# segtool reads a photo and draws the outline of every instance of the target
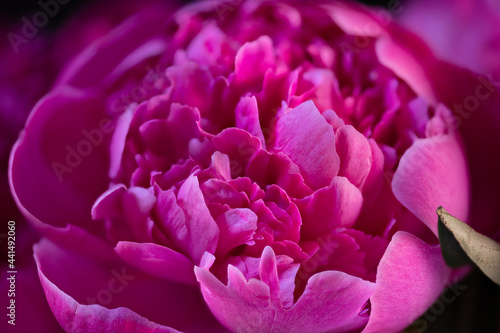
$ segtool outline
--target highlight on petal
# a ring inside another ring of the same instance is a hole
[[[392,180],[392,187],[395,197],[410,211],[421,220],[437,235],[437,220],[435,216],[435,208],[443,204],[455,215],[465,221],[468,215],[469,199],[469,185],[467,167],[460,144],[453,135],[443,135],[424,139],[417,139],[411,147],[403,155]]]
[[[430,246],[416,237],[408,233],[399,231],[393,237],[377,268],[376,287],[370,299],[371,305],[371,312],[369,321],[363,333],[387,331],[399,331],[403,330],[428,309],[439,296],[445,287],[450,271],[445,264],[438,246]]]
[[[278,122],[276,130],[276,140],[274,150],[284,152],[292,161],[298,165],[306,182],[311,188],[316,189],[329,185],[333,178],[338,174],[339,168],[339,158],[335,148],[335,136],[332,127],[327,123],[313,103],[309,101],[298,106],[283,116]]]
[[[235,62],[235,78],[236,82],[253,86],[261,83],[267,70],[276,66],[276,61],[274,53],[273,41],[267,36],[260,36],[256,41],[245,43],[240,49],[236,55]]]

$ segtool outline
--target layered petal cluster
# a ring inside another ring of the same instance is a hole
[[[452,113],[435,99],[432,83],[420,71],[419,60],[434,61],[418,39],[375,13],[342,2],[242,1],[235,5],[227,2],[201,2],[185,7],[169,18],[160,7],[134,17],[80,54],[59,78],[57,86],[36,106],[12,155],[10,168],[11,186],[18,204],[29,221],[47,237],[34,247],[40,279],[53,312],[65,331],[216,332],[360,332],[401,331],[424,312],[438,297],[451,273],[441,258],[434,209],[441,204],[460,219],[467,220],[469,203],[468,173],[460,138],[455,130]],[[400,41],[415,41],[407,48]]]

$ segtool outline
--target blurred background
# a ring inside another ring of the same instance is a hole
[[[55,78],[54,73],[75,50],[58,50],[59,53],[41,46],[39,52],[46,52],[45,56],[41,53],[34,58],[24,54],[22,50],[17,54],[5,55],[6,48],[10,48],[9,42],[4,34],[0,43],[0,61],[14,57],[23,64],[16,69],[2,68],[4,64],[0,63],[0,223],[0,259],[5,263],[7,259],[6,222],[12,220],[16,221],[18,238],[17,247],[18,251],[31,251],[31,244],[36,241],[38,236],[28,229],[23,220],[8,192],[6,174],[8,159],[8,152],[16,138],[18,131],[22,129],[27,114],[33,105],[46,91],[30,91],[31,83],[35,88],[40,81],[46,82],[48,88]],[[499,322],[500,314],[500,288],[483,276],[477,269],[473,269],[472,273],[455,286],[450,287],[429,311],[405,332],[500,332]],[[36,37],[43,39],[55,34],[59,38],[67,38],[58,29],[78,26],[78,20],[69,23],[80,10],[89,10],[98,3],[102,5],[110,1],[66,0],[66,4],[60,6],[58,13],[47,23]],[[2,0],[0,4],[0,28],[22,23],[23,17],[41,10],[39,1],[27,0],[8,1]],[[18,282],[28,284],[22,286],[27,297],[43,297],[33,262],[21,262],[17,264],[30,268],[31,272],[26,275],[25,279]],[[28,320],[38,320],[51,324],[54,328],[53,333],[60,331],[49,310],[26,306]],[[382,0],[358,1],[371,6],[378,6],[392,11],[399,5],[405,5],[412,1]],[[107,29],[106,24],[111,28],[113,24],[119,23],[128,13],[125,9],[122,13],[113,13],[113,20],[104,20],[96,25],[101,29]],[[24,101],[15,113],[1,112],[15,102],[4,96],[16,96]],[[75,41],[76,49],[81,48],[90,41],[92,34],[83,36],[89,40]],[[5,319],[0,324],[0,332],[11,332],[4,325]],[[106,11],[101,11],[99,15],[105,15]],[[5,290],[0,282],[1,292]],[[13,85],[23,88],[16,90]],[[23,81],[18,81],[19,77],[24,77]],[[37,47],[36,43],[29,48]],[[9,91],[3,95],[2,91]],[[28,96],[23,92],[29,92]],[[21,258],[20,252],[17,258]]]

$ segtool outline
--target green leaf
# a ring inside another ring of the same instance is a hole
[[[487,276],[496,283],[500,285],[500,244],[490,238],[475,231],[469,226],[448,213],[441,206],[437,209],[438,219],[438,230],[442,253],[447,264],[452,267],[459,267],[471,261]]]

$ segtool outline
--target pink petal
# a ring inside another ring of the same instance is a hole
[[[123,197],[127,190],[126,186],[122,184],[117,184],[112,186],[97,199],[92,208],[91,213],[93,219],[95,220],[108,218],[113,217],[120,217],[122,213],[122,201]]]
[[[189,235],[188,242],[186,245],[193,261],[198,264],[205,251],[207,251],[213,254],[216,248],[219,236],[219,229],[216,223],[212,217],[205,203],[203,195],[200,189],[197,177],[191,175],[186,180],[179,190],[177,197],[177,201],[179,206],[184,212],[186,220],[186,225]]]
[[[370,170],[363,186],[362,191],[366,200],[373,202],[376,198],[376,194],[380,192],[382,186],[384,165],[385,161],[383,152],[373,138],[368,140],[371,150],[372,164]]]
[[[276,130],[276,135],[275,150],[280,151],[288,155],[293,162],[298,165],[306,182],[311,188],[316,189],[327,186],[338,173],[339,167],[339,158],[335,149],[335,136],[332,128],[321,115],[318,110],[312,102],[308,101],[300,105],[283,116],[278,122]]]
[[[414,3],[402,13],[400,23],[416,33],[430,45],[439,58],[464,68],[468,68],[477,73],[487,74],[500,69],[500,8],[497,1],[485,1],[459,0],[441,1],[430,6],[430,2],[425,0]]]
[[[376,52],[380,62],[385,66],[393,71],[406,82],[407,82],[414,91],[420,96],[422,96],[433,104],[437,102],[434,90],[434,85],[438,85],[441,83],[432,79],[435,71],[434,66],[436,62],[429,48],[416,36],[403,29],[393,24],[388,26],[390,37],[381,38],[376,41]],[[429,67],[423,70],[422,66]]]
[[[289,310],[284,312],[280,312],[273,327],[273,332],[286,332],[293,331],[300,327],[300,332],[344,332],[359,329],[367,322],[367,317],[360,315],[360,314],[375,288],[375,284],[349,275],[338,271],[326,271],[314,275],[310,278],[303,294],[294,306]]]
[[[232,331],[257,332],[270,329],[274,321],[276,310],[271,305],[270,300],[269,287],[263,282],[255,279],[251,279],[247,282],[241,271],[229,264],[228,269],[228,285],[226,286],[219,281],[215,276],[206,269],[195,267],[195,272],[197,279],[201,286],[201,291],[206,302],[212,312],[222,324]]]
[[[109,148],[110,153],[110,158],[109,177],[113,179],[117,176],[122,166],[122,160],[127,137],[130,129],[130,125],[133,117],[133,110],[129,107],[125,112],[120,115],[116,121],[115,129],[113,133]]]
[[[260,125],[259,118],[259,111],[257,103],[257,100],[255,96],[248,97],[244,95],[240,100],[236,108],[235,113],[236,127],[243,129],[250,133],[253,136],[257,137],[261,141],[262,147],[265,147],[265,139]]]
[[[236,55],[235,62],[235,79],[237,83],[253,86],[257,86],[262,84],[266,71],[275,67],[276,63],[274,51],[273,42],[269,36],[261,36],[255,41],[244,44],[240,49]],[[258,91],[263,87],[261,86],[256,90]]]
[[[149,58],[157,55],[164,51],[165,43],[159,40],[161,29],[157,29],[164,22],[165,16],[165,11],[160,7],[143,13],[129,20],[118,28],[114,30],[104,38],[89,47],[77,57],[63,73],[60,77],[57,84],[58,86],[69,85],[79,88],[84,88],[95,87],[95,82],[105,82],[112,85],[113,81],[106,82],[111,76],[115,79],[122,76],[125,71]],[[156,38],[156,43],[150,42]],[[133,52],[140,49],[140,52],[135,53]],[[113,53],[113,57],[108,56]]]
[[[224,43],[227,43],[226,39],[228,39],[224,32],[223,32],[214,24],[209,24],[200,31],[192,40],[186,50],[187,56],[194,61],[200,64],[210,66],[216,66],[221,64],[222,60]]]
[[[5,320],[0,321],[0,332],[61,332],[62,330],[56,319],[52,313],[37,275],[36,265],[32,257],[32,244],[28,243],[24,245],[20,241],[16,245],[16,274],[7,273],[12,270],[8,267],[7,261],[3,262],[0,271],[2,278],[0,281],[0,288],[6,292],[0,296],[1,305],[5,310]],[[9,323],[11,319],[10,314],[10,309],[6,309],[10,304],[10,299],[15,299],[15,326]],[[17,236],[22,235],[23,239],[32,238],[29,234],[35,234],[35,231],[24,229],[17,229]],[[10,293],[11,275],[15,275],[15,297]]]
[[[97,234],[102,233],[103,229],[99,230],[98,225],[90,223],[91,217],[89,213],[96,198],[106,190],[108,161],[107,146],[110,140],[111,122],[105,115],[103,101],[90,94],[75,90],[64,88],[45,96],[34,109],[19,140],[13,149],[9,167],[9,174],[12,192],[18,206],[28,218],[59,227],[65,226],[68,222],[68,216],[72,217],[71,224],[84,227]],[[92,143],[85,133],[96,133]],[[69,108],[73,112],[66,112]]]
[[[40,279],[50,306],[56,317],[65,331],[85,332],[90,331],[107,331],[108,326],[114,333],[116,328],[109,323],[117,324],[116,330],[122,331],[141,329],[145,332],[156,329],[169,332],[168,327],[172,326],[187,332],[211,331],[220,332],[221,328],[210,313],[197,289],[186,285],[167,281],[149,275],[134,269],[120,261],[103,263],[96,260],[92,260],[63,249],[52,243],[44,240],[34,246],[35,258],[38,266]],[[192,313],[197,313],[197,321],[190,320]]]
[[[149,219],[150,213],[156,202],[156,198],[152,191],[141,187],[131,187],[124,195],[122,200],[123,214],[131,231],[135,238],[144,241],[151,241],[151,233],[152,223]]]
[[[469,191],[468,172],[462,149],[453,135],[442,135],[425,139],[417,139],[414,143],[404,154],[401,159],[392,181],[392,187],[395,197],[416,216],[420,219],[437,235],[437,220],[435,212],[438,206],[444,206],[458,218],[466,220],[468,215],[469,197]]]
[[[345,176],[354,185],[359,188],[362,187],[370,171],[372,164],[372,158],[371,147],[365,136],[357,131],[353,126],[347,125],[338,129],[336,133],[336,149],[340,159],[340,163],[339,176]]]
[[[117,244],[115,250],[120,258],[131,265],[144,271],[152,275],[160,277],[172,281],[189,284],[192,284],[196,282],[194,274],[194,266],[193,262],[181,254],[169,248],[152,243],[138,243],[122,241]]]
[[[428,309],[444,289],[449,272],[441,255],[440,248],[430,246],[411,234],[404,232],[397,232],[394,236],[378,266],[376,280],[376,287],[371,298],[371,311],[370,318],[363,333],[376,332],[394,332],[403,330]]]
[[[288,156],[281,152],[277,153],[270,153],[263,149],[261,149],[252,157],[247,166],[246,175],[258,184],[263,188],[267,187],[268,185],[275,184],[285,190],[290,196],[294,197],[301,198],[312,193],[312,190],[304,183],[304,179],[300,173],[300,170],[296,164],[290,160]]]
[[[231,163],[231,174],[234,179],[242,175],[246,168],[249,161],[255,153],[260,149],[262,145],[259,139],[253,136],[246,131],[238,128],[227,128],[212,139],[212,141],[217,150],[229,156]]]
[[[217,217],[216,221],[220,231],[219,240],[217,251],[219,253],[225,254],[232,249],[240,245],[247,244],[253,244],[253,236],[257,227],[257,215],[249,209],[243,208],[238,209],[232,209]]]
[[[208,111],[210,106],[211,96],[214,81],[210,72],[196,63],[190,61],[186,61],[179,64],[174,65],[167,68],[166,73],[167,77],[170,81],[171,85],[165,93],[170,96],[171,101],[183,105],[188,105],[199,109],[203,113]]]
[[[363,197],[359,189],[352,184],[344,177],[335,177],[330,186],[320,189],[313,194],[303,199],[296,201],[303,219],[301,233],[304,239],[311,240],[337,227],[342,227],[349,228],[354,224],[360,212],[363,202]]]

